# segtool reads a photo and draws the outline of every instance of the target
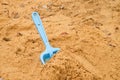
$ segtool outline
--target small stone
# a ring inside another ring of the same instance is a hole
[[[14,19],[16,19],[20,17],[18,13],[14,13]]]
[[[64,9],[64,6],[62,5],[58,8],[63,9]]]
[[[119,30],[119,27],[116,27],[115,30]]]
[[[100,27],[96,26],[97,29],[100,29]]]
[[[41,6],[45,9],[48,9],[47,5],[45,5]]]
[[[19,47],[17,50],[18,52],[22,51]]]
[[[68,33],[67,32],[63,32],[59,35],[68,35]]]
[[[0,3],[3,5],[8,5],[8,3]]]
[[[18,34],[17,32],[17,36],[23,36],[23,34],[19,32]]]
[[[10,39],[5,37],[2,39],[7,42],[11,40]]]
[[[111,33],[108,33],[108,35],[111,35]]]
[[[117,47],[115,45],[111,44],[109,44],[109,46],[113,47]]]
[[[15,53],[17,54],[15,55],[20,54],[21,51],[23,51],[19,48],[18,48]]]

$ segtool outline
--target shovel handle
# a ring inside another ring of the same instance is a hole
[[[50,45],[49,44],[46,34],[44,28],[42,24],[42,22],[38,13],[39,12],[33,12],[32,14],[32,18],[34,22],[34,24],[35,24],[38,31],[41,36],[42,39],[45,45],[46,46]]]

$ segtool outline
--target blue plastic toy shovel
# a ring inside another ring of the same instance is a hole
[[[57,48],[54,48],[50,45],[45,32],[44,29],[43,24],[42,26],[42,22],[38,13],[37,12],[33,12],[32,14],[32,18],[36,26],[39,33],[40,34],[43,41],[46,47],[46,50],[40,55],[40,59],[42,63],[43,64],[44,64],[56,53],[61,49]]]

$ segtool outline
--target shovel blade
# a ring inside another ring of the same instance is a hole
[[[53,54],[56,54],[60,49],[61,48],[53,48]]]
[[[40,56],[40,61],[41,59],[42,64],[44,64],[49,60],[50,60],[53,55],[57,53],[60,49],[58,48],[52,48],[52,52],[51,53],[47,51],[43,52]]]
[[[50,53],[43,53],[40,55],[40,59],[42,63],[43,64],[45,64],[49,59],[50,61],[51,55],[50,57]]]

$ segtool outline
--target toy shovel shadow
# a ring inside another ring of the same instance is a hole
[[[61,49],[57,48],[54,48],[50,45],[45,32],[44,29],[43,24],[42,26],[42,22],[38,13],[37,12],[33,12],[32,14],[32,18],[36,26],[39,33],[40,34],[43,41],[46,47],[46,50],[40,55],[40,59],[42,63],[43,64],[44,64],[56,53]]]

